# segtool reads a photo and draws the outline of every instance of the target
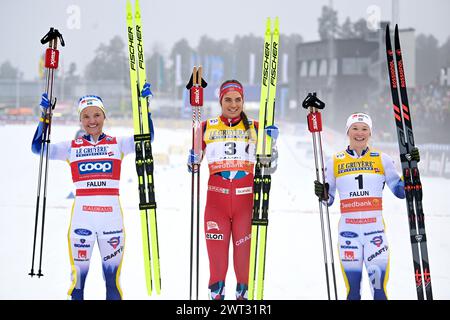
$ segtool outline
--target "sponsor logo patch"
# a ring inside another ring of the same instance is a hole
[[[207,221],[207,231],[217,229],[215,230],[220,230],[219,227],[218,223],[217,223],[214,221]]]
[[[252,187],[246,187],[242,188],[237,188],[236,191],[236,195],[238,195],[249,194],[253,192]]]
[[[78,250],[77,257],[78,255],[78,259],[87,259],[87,250]]]
[[[223,240],[223,234],[210,233],[206,233],[206,239],[209,240]]]
[[[347,238],[354,238],[358,237],[358,234],[350,231],[344,231],[340,233],[341,236]]]
[[[373,237],[373,238],[370,242],[378,247],[380,247],[383,242],[382,236],[381,235],[377,236]]]
[[[376,218],[346,218],[345,221],[345,223],[350,224],[367,224],[374,223],[376,222]]]
[[[107,241],[113,248],[114,249],[118,248],[117,247],[120,243],[120,236],[115,237],[109,238],[111,239]]]
[[[78,163],[78,169],[80,173],[80,175],[86,174],[99,173],[111,173],[113,165],[112,166],[112,161],[100,161],[96,162],[84,162]]]
[[[83,205],[82,208],[83,211],[88,212],[113,212],[113,210],[112,206],[95,206]]]
[[[354,251],[344,251],[344,259],[353,261],[354,259]]]
[[[79,228],[74,230],[75,234],[83,236],[88,236],[92,234],[92,232],[90,230],[84,229]]]

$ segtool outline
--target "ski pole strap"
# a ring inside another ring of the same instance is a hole
[[[186,89],[190,90],[193,86],[195,84],[193,78],[194,73],[192,73],[189,81],[186,86]],[[200,80],[199,78],[199,83],[202,88],[203,88],[207,87],[207,83],[202,77]]]
[[[62,46],[65,46],[65,43],[62,35],[58,30],[51,27],[47,34],[43,36],[44,37],[40,40],[41,44],[45,44],[57,38],[59,38],[60,42]]]
[[[302,104],[303,108],[308,109],[306,108],[311,108],[324,109],[325,105],[326,104],[316,97],[316,92],[312,92],[314,93],[308,93],[307,97],[304,100]]]

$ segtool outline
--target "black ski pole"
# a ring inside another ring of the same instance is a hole
[[[58,67],[59,59],[59,51],[57,50],[58,38],[62,46],[66,46],[61,33],[56,29],[50,28],[49,32],[41,39],[41,43],[44,44],[49,43],[49,46],[46,51],[45,56],[45,68],[47,69],[46,84],[46,92],[51,105],[46,111],[44,118],[43,132],[41,138],[41,144],[37,193],[35,220],[34,234],[32,256],[32,263],[31,270],[29,274],[32,278],[35,274],[39,277],[43,276],[42,271],[42,261],[46,205],[49,151],[51,131],[52,114],[56,104],[56,98],[53,100],[53,94],[54,72]],[[34,266],[36,245],[38,225],[40,206],[40,201],[42,178],[42,174],[44,174],[42,212],[40,242],[39,265],[37,274],[34,273]],[[44,173],[42,168],[44,165]]]
[[[194,254],[195,256],[195,269],[196,293],[195,291],[196,300],[198,300],[199,282],[199,240],[200,218],[200,164],[202,152],[202,143],[201,139],[202,135],[201,128],[201,108],[203,105],[203,88],[207,86],[207,84],[202,77],[202,66],[198,67],[194,67],[190,80],[186,87],[190,92],[190,103],[192,107],[192,149],[194,153],[200,156],[200,159],[192,164],[191,183],[191,228],[190,251],[190,288],[189,299],[192,300],[192,296],[194,271]],[[194,236],[195,238],[195,253],[194,250]],[[195,188],[195,181],[196,180],[197,185]],[[195,179],[195,175],[197,175],[197,179]],[[194,232],[194,224],[196,229]]]

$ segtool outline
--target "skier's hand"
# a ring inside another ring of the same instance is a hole
[[[47,93],[43,93],[41,96],[41,100],[40,105],[42,111],[45,115],[47,112],[47,110],[50,106],[51,105]]]
[[[316,180],[314,182],[314,191],[316,195],[319,199],[320,201],[327,200],[328,200],[328,198],[329,184],[327,183],[323,184],[320,182]]]
[[[278,152],[276,146],[272,146],[272,151],[270,159],[270,166],[266,169],[264,173],[270,175],[274,173],[277,169]]]
[[[419,149],[417,147],[413,147],[410,152],[411,160],[418,162],[420,161],[420,156]]]
[[[195,153],[193,149],[190,149],[189,152],[187,164],[188,168],[188,172],[192,173],[192,172],[196,173],[198,170],[199,165],[201,161],[201,157],[199,154]]]
[[[150,96],[154,96],[153,95],[150,88],[151,86],[150,84],[146,82],[143,87],[142,91],[141,92],[141,96],[145,98]]]

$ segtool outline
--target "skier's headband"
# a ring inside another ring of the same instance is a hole
[[[239,83],[233,82],[226,82],[221,86],[220,91],[219,100],[221,104],[222,100],[222,99],[224,95],[228,92],[232,91],[236,91],[241,95],[242,99],[244,98],[243,87]]]
[[[368,115],[364,113],[357,113],[350,115],[346,123],[346,133],[348,133],[349,129],[350,128],[352,124],[362,122],[360,123],[365,123],[370,129],[371,133],[372,131],[372,121],[369,115]]]
[[[105,116],[106,118],[106,112],[103,103],[102,99],[100,97],[93,95],[85,95],[79,99],[78,108],[78,113],[80,117],[82,112],[82,111],[88,107],[94,106],[100,108]]]

